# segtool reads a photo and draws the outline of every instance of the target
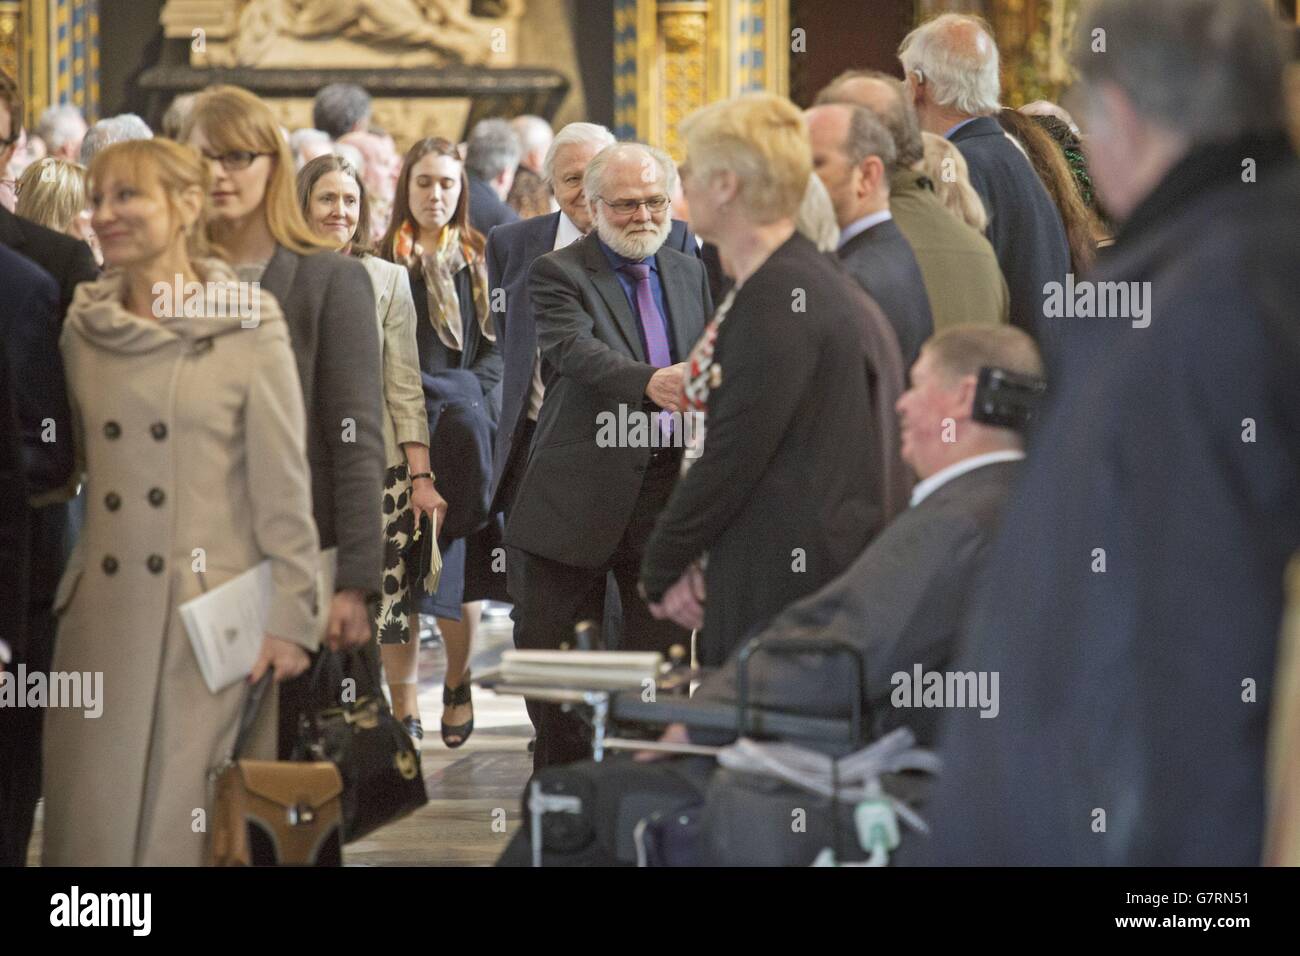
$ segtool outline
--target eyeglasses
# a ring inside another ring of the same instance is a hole
[[[213,155],[205,151],[203,155],[207,160],[218,162],[226,172],[237,172],[246,169],[260,156],[270,156],[275,154],[242,150],[233,150],[220,155]]]
[[[596,197],[616,212],[622,215],[631,215],[637,212],[641,206],[645,206],[650,213],[658,213],[666,209],[670,202],[669,197],[661,195],[645,200],[626,199],[611,201],[601,197]]]

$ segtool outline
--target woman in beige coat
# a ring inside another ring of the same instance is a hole
[[[297,174],[297,194],[305,219],[316,233],[331,240],[341,253],[358,258],[369,274],[375,292],[377,327],[382,355],[386,472],[382,511],[385,552],[378,635],[394,713],[417,742],[424,736],[418,708],[418,611],[401,557],[422,514],[430,517],[435,536],[448,506],[435,487],[430,463],[428,422],[420,371],[416,331],[417,314],[405,268],[372,255],[367,191],[356,169],[344,158],[331,154],[312,159]],[[425,591],[432,591],[437,581],[426,581]]]
[[[266,637],[251,680],[272,668],[278,681],[302,672],[317,641],[315,620],[317,537],[312,519],[302,397],[286,327],[274,299],[236,281],[228,265],[202,257],[208,170],[195,152],[167,140],[120,143],[98,154],[91,169],[93,220],[110,270],[102,280],[80,285],[66,319],[61,342],[87,494],[86,523],[55,600],[59,623],[54,671],[102,673],[102,715],[91,719],[80,709],[49,710],[44,753],[44,864],[49,865],[197,865],[203,862],[212,810],[207,773],[229,753],[247,686],[240,681],[213,695],[204,683],[177,606],[269,558],[275,585]],[[275,754],[275,695],[267,695],[248,756],[270,758]]]

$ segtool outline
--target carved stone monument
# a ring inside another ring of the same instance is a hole
[[[392,134],[401,148],[426,135],[441,135],[457,141],[480,117],[528,112],[553,117],[569,85],[557,71],[522,67],[518,63],[518,31],[526,0],[166,0],[161,18],[168,47],[160,64],[141,75],[140,86],[149,93],[149,120],[156,121],[173,96],[217,83],[236,83],[266,98],[288,129],[311,126],[311,99],[320,87],[332,82],[356,82],[373,96],[373,122]]]

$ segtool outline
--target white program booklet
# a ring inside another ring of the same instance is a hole
[[[205,682],[214,694],[238,681],[248,677],[260,653],[265,635],[273,593],[271,565],[269,559],[178,607]],[[318,630],[323,632],[333,591],[337,564],[337,548],[331,548],[321,552],[317,580],[319,601]]]

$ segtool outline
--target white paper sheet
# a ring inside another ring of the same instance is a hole
[[[178,609],[187,631],[202,675],[210,691],[216,693],[249,675],[261,651],[273,596],[272,564],[268,560],[183,604]],[[333,592],[337,565],[337,548],[331,548],[321,553],[317,577],[319,607],[317,630],[323,633]]]

